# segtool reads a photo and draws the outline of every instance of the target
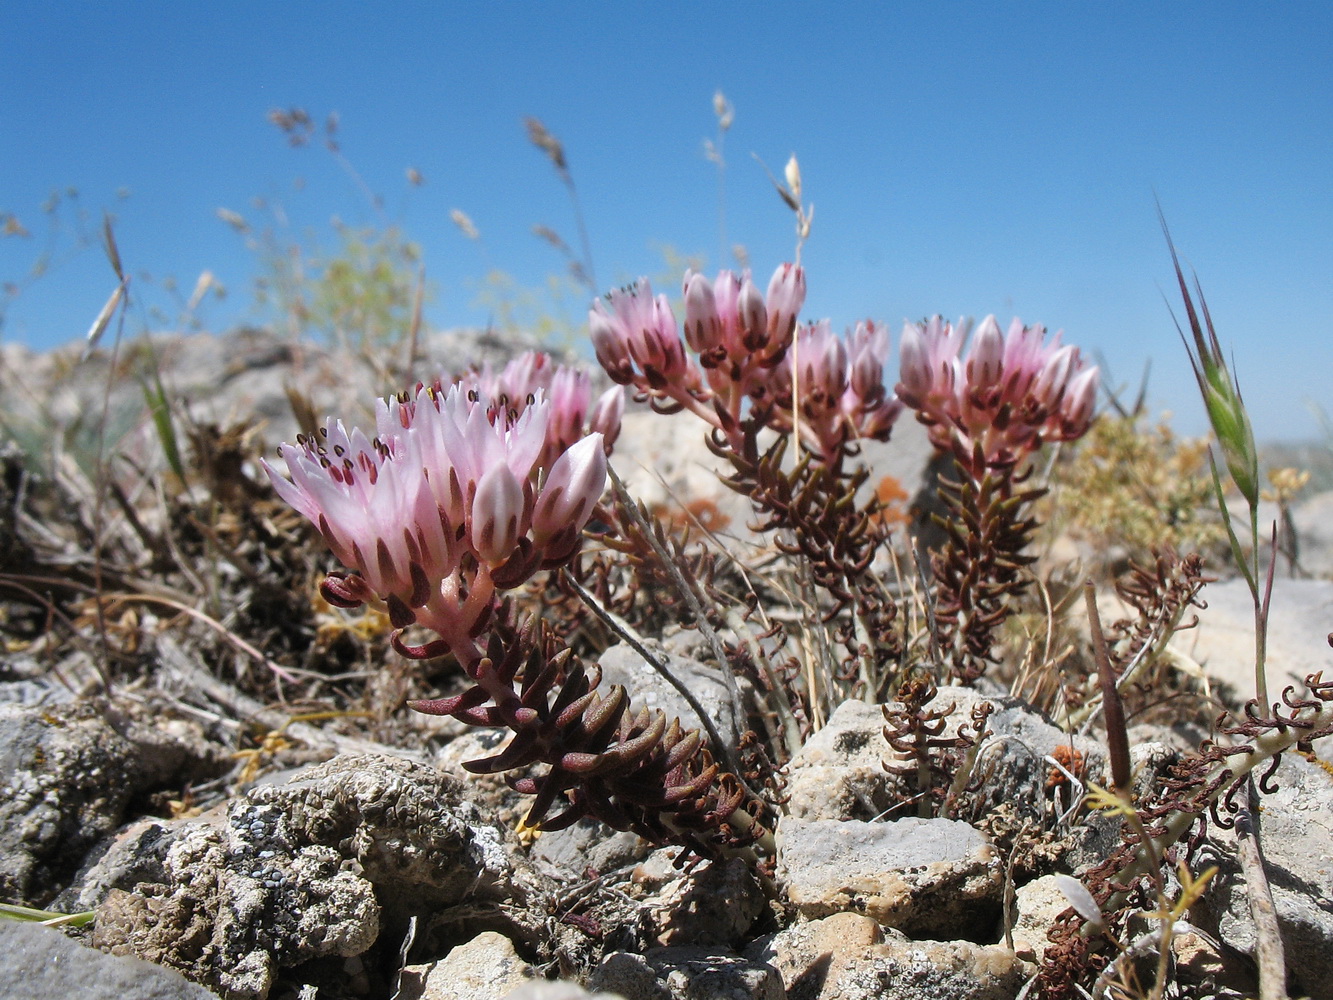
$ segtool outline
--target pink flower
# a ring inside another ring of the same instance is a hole
[[[623,390],[618,386],[605,390],[588,416],[593,382],[584,369],[554,363],[550,355],[543,352],[527,351],[513,358],[498,373],[488,364],[455,379],[458,384],[475,389],[481,399],[489,400],[488,418],[494,423],[501,409],[520,415],[539,391],[544,389],[550,402],[545,445],[537,461],[538,466],[549,467],[564,450],[591,431],[602,432],[608,455],[618,435],[623,414]]]
[[[689,346],[699,355],[707,355],[722,344],[722,321],[719,315],[716,298],[712,284],[701,274],[692,270],[686,270],[683,285],[683,291],[686,317],[684,328],[685,338]]]
[[[835,336],[827,320],[797,328],[794,347],[772,371],[769,392],[776,409],[769,425],[785,433],[795,425],[792,401],[794,389],[799,394],[801,435],[830,467],[839,464],[849,444],[860,438],[887,440],[893,423],[901,409],[901,402],[888,394],[883,383],[883,366],[890,346],[886,330],[871,323],[860,323],[845,339]],[[792,364],[797,366],[798,380],[792,386]]]
[[[753,281],[750,272],[721,271],[712,282],[692,269],[686,272],[682,286],[685,308],[683,340],[664,297],[654,297],[646,279],[594,303],[588,321],[597,359],[616,383],[635,386],[639,400],[651,400],[666,413],[688,408],[738,444],[745,407],[752,402],[766,413],[777,382],[772,373],[783,361],[796,336],[797,320],[807,292],[801,267],[786,263],[776,269],[764,293]],[[686,353],[687,345],[698,360]]]
[[[284,444],[279,450],[292,479],[283,478],[266,460],[262,463],[279,495],[316,525],[335,556],[345,567],[362,575],[376,594],[387,600],[390,596],[412,608],[428,601],[426,581],[451,574],[457,563],[456,546],[419,471],[420,463],[409,441],[398,438],[370,441],[358,428],[349,433],[341,422],[330,421],[317,439],[301,438],[296,446]]]
[[[962,320],[956,328],[937,315],[923,324],[905,324],[900,341],[900,380],[895,392],[906,405],[922,411],[937,407],[941,401],[953,396],[955,384],[961,376],[958,354],[970,328],[970,320]]]
[[[559,484],[566,498],[558,503],[558,495],[544,509],[559,509],[563,515],[561,549],[569,555],[605,481],[604,435],[581,435],[544,465],[552,405],[541,388],[529,394],[530,401],[520,412],[484,401],[476,389],[458,383],[445,391],[423,385],[413,394],[382,400],[377,409],[378,436],[373,440],[332,421],[318,439],[281,447],[291,480],[264,464],[279,495],[317,525],[334,554],[349,569],[361,575],[375,595],[418,609],[438,596],[442,582],[459,568],[459,555],[466,548],[481,564],[497,570],[522,549],[526,576],[521,565],[502,578],[509,587],[521,582],[549,554],[536,551],[529,537],[541,478]],[[599,402],[606,424],[619,423],[613,396]],[[547,519],[535,547],[556,533]],[[595,462],[586,456],[590,448],[599,454]]]
[[[584,428],[591,395],[591,382],[586,372],[562,367],[551,380],[549,388],[550,414],[546,435],[546,447],[543,452],[541,464],[549,468],[553,459],[585,434]]]
[[[281,447],[291,480],[264,464],[278,494],[317,525],[334,554],[354,575],[330,574],[321,589],[330,602],[347,608],[377,597],[386,603],[395,628],[393,644],[405,655],[422,659],[451,651],[467,666],[479,662],[483,654],[474,639],[497,607],[496,591],[519,586],[541,567],[553,568],[572,558],[606,481],[605,435],[581,433],[590,390],[586,376],[546,369],[545,355],[525,356],[497,377],[482,371],[444,390],[439,383],[378,402],[376,439],[331,420],[318,439]],[[617,431],[621,412],[618,392],[601,396],[592,420]],[[400,631],[413,622],[434,631],[441,638],[418,647],[403,643]],[[500,394],[495,400],[481,394],[481,381]],[[553,395],[532,384],[549,378]]]
[[[884,366],[890,350],[889,332],[881,325],[866,321],[857,325],[850,337],[848,347],[851,364],[847,386],[842,395],[841,406],[845,420],[856,429],[858,437],[876,440],[887,440],[893,424],[902,410],[902,401],[887,391],[884,381]]]
[[[528,503],[523,485],[504,462],[496,462],[486,469],[476,484],[468,520],[470,541],[473,550],[482,561],[493,568],[504,564],[513,553],[521,535],[526,533],[529,516]]]

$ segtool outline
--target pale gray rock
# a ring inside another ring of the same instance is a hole
[[[889,812],[899,801],[893,790],[893,778],[884,770],[883,761],[891,751],[883,736],[884,718],[880,707],[859,701],[847,701],[837,708],[824,726],[810,737],[788,764],[786,793],[789,797],[787,808],[791,816],[814,820],[860,819],[870,820]]]
[[[695,513],[705,510],[720,518],[719,528],[727,534],[749,535],[746,527],[755,517],[748,499],[723,485],[719,475],[730,475],[733,470],[729,463],[713,454],[706,443],[710,425],[690,414],[667,416],[635,407],[624,414],[620,436],[611,459],[631,495],[655,513],[683,523],[688,522],[687,507],[693,506]]]
[[[1298,543],[1298,561],[1301,568],[1318,577],[1327,578],[1333,575],[1333,491],[1325,491],[1312,496],[1296,505],[1291,513]]]
[[[520,823],[528,812],[532,799],[512,789],[506,779],[519,773],[501,774],[474,773],[466,768],[467,762],[482,760],[499,754],[513,737],[512,732],[504,728],[468,727],[459,735],[445,744],[433,758],[433,763],[440,769],[461,781],[467,788],[467,796],[483,810],[489,821],[512,829]]]
[[[527,901],[550,888],[531,871],[518,871],[498,830],[483,824],[461,781],[414,761],[368,754],[349,754],[300,770],[282,784],[258,784],[233,801],[224,820],[175,823],[155,839],[141,834],[135,841],[149,853],[140,870],[151,873],[160,864],[158,879],[139,882],[130,890],[112,889],[98,908],[93,937],[99,947],[178,968],[230,1000],[266,996],[280,970],[314,959],[359,956],[376,942],[382,927],[402,928],[410,915],[442,909],[465,898],[477,908],[505,902],[508,917],[515,920]]]
[[[745,541],[754,540],[748,527],[758,519],[748,499],[724,485],[720,477],[735,472],[729,462],[714,455],[705,443],[710,426],[687,414],[666,417],[643,409],[627,411],[612,460],[631,494],[655,511],[685,522],[685,507],[708,507],[725,519],[719,533]],[[863,464],[870,472],[859,498],[868,499],[886,476],[895,480],[910,498],[935,490],[935,480],[930,466],[935,453],[923,426],[906,416],[895,424],[889,442],[868,441],[859,443],[860,455],[846,463],[849,470]],[[761,450],[771,445],[776,438],[767,431],[760,438]]]
[[[1082,810],[1065,841],[1069,849],[1063,863],[1072,872],[1101,862],[1120,844],[1123,819],[1112,811]],[[1140,726],[1130,733],[1130,754],[1135,800],[1140,800],[1156,788],[1180,755],[1178,750],[1162,739],[1171,737],[1171,732],[1155,726]],[[1094,783],[1106,785],[1108,778],[1094,770],[1088,777]],[[1204,737],[1200,735],[1191,746],[1196,748]]]
[[[1046,816],[1053,807],[1046,784],[1053,766],[1044,758],[1071,744],[1081,753],[1087,773],[1099,776],[1104,768],[1105,752],[1095,740],[1065,734],[1016,697],[983,694],[972,688],[942,687],[929,707],[954,708],[941,738],[957,736],[960,725],[970,724],[972,707],[983,701],[994,706],[987,725],[991,734],[982,743],[977,760],[970,814],[980,815],[986,808],[1001,803],[1010,803],[1020,817],[1034,819]],[[788,764],[789,813],[808,819],[847,819],[874,820],[900,805],[910,794],[897,777],[885,771],[884,762],[897,763],[883,734],[885,723],[882,707],[849,700],[837,708],[825,727],[814,734]]]
[[[1302,683],[1306,675],[1320,671],[1333,675],[1333,651],[1326,640],[1333,627],[1333,581],[1277,578],[1273,584],[1267,640],[1267,683],[1271,700],[1277,700],[1286,686],[1296,685],[1298,693],[1303,690]],[[1200,626],[1178,634],[1172,643],[1200,663],[1209,676],[1226,684],[1228,700],[1237,705],[1254,696],[1254,623],[1252,599],[1247,583],[1240,578],[1207,585],[1200,594],[1208,608],[1198,611]]]
[[[660,980],[655,970],[643,955],[621,952],[607,956],[599,967],[589,976],[589,984],[595,989],[611,991],[630,1000],[672,1000],[672,995],[665,983]]]
[[[846,912],[798,924],[760,940],[746,950],[746,956],[777,968],[782,977],[789,1000],[921,1000],[1011,1000],[1036,969],[1001,945],[980,945],[965,941],[912,941],[896,930],[883,928],[868,916]]]
[[[1002,866],[983,834],[965,823],[953,820],[908,818],[880,823],[857,821],[808,820],[786,815],[778,825],[778,880],[789,900],[803,916],[813,919],[845,911],[863,913],[884,926],[898,928],[913,937],[949,938],[959,936],[981,939],[992,934],[999,918],[1003,879]]]
[[[307,398],[320,424],[332,413],[366,428],[374,427],[373,400],[443,375],[446,380],[469,366],[485,362],[500,365],[522,351],[542,346],[535,341],[507,331],[503,338],[487,330],[423,331],[412,371],[402,371],[407,345],[380,354],[378,367],[356,352],[306,339],[300,341],[260,328],[244,328],[227,333],[153,334],[122,342],[114,362],[110,351],[102,348],[84,356],[82,342],[39,353],[18,344],[0,344],[0,397],[5,398],[7,417],[14,426],[40,428],[42,433],[86,423],[88,387],[107,387],[107,424],[131,430],[118,439],[118,451],[147,467],[162,466],[162,453],[151,421],[145,420],[144,377],[159,377],[172,406],[195,422],[223,426],[238,422],[262,423],[267,445],[293,440],[300,429],[287,394],[290,385]]]
[[[708,946],[733,945],[740,941],[766,907],[766,896],[746,862],[738,857],[696,866],[685,874],[673,868],[672,873],[642,903],[642,918],[646,921],[651,939],[661,946]],[[663,859],[675,851],[668,849],[654,852],[654,859]],[[654,866],[646,863],[644,867],[650,874]],[[653,877],[648,873],[644,881]]]
[[[704,729],[697,714],[679,691],[627,644],[620,643],[607,649],[597,660],[602,672],[601,687],[606,690],[617,683],[625,687],[635,708],[661,709],[668,719],[679,719],[685,729]],[[732,703],[727,685],[715,667],[669,652],[660,643],[650,640],[643,644],[673,676],[687,687],[723,740],[733,747],[737,744],[744,727],[741,707]]]
[[[640,860],[653,849],[649,843],[631,832],[617,832],[598,821],[585,818],[564,829],[541,833],[533,847],[533,856],[559,869],[566,879],[580,877],[589,869],[599,873],[610,872]]]
[[[467,942],[452,949],[443,959],[429,964],[409,966],[403,970],[399,1000],[502,1000],[523,984],[537,977],[536,971],[518,955],[511,940],[497,933],[488,930]]]
[[[649,950],[644,956],[620,953],[609,956],[589,978],[590,988],[620,994],[628,1000],[785,1000],[787,995],[777,970],[765,963],[750,960],[721,950],[697,947],[669,947]]]
[[[112,889],[132,890],[139,882],[155,883],[166,880],[166,856],[171,847],[188,828],[185,824],[167,822],[157,819],[146,819],[132,823],[117,833],[103,853],[74,880],[70,890],[58,897],[54,907],[65,912],[79,912],[97,908]],[[220,822],[222,818],[213,813],[213,818]]]
[[[226,1000],[266,997],[279,968],[326,956],[355,957],[373,944],[380,930],[380,912],[372,885],[355,870],[343,866],[341,854],[329,846],[297,846],[290,826],[278,810],[239,803],[232,808],[231,824],[225,831],[202,823],[189,826],[167,852],[164,884],[141,883],[131,892],[113,888],[97,910],[92,941],[112,954],[133,955],[178,969],[211,987]]]
[[[22,921],[0,920],[0,990],[7,1000],[164,1000],[216,1000],[216,996],[203,987],[189,981],[179,973],[136,958],[108,955],[79,943],[56,929]]]
[[[297,842],[335,846],[343,856],[354,859],[379,891],[392,898],[405,913],[422,906],[451,905],[465,896],[487,898],[508,892],[512,866],[498,830],[488,824],[467,796],[467,788],[460,780],[423,764],[385,755],[345,754],[303,770],[282,785],[257,785],[245,797],[257,807],[266,806],[280,810],[290,824]]]
[[[859,444],[861,454],[852,464],[864,464],[871,474],[864,489],[872,491],[886,475],[896,480],[910,497],[915,496],[921,489],[937,485],[929,470],[937,449],[930,443],[926,427],[914,419],[910,411],[906,411],[893,426],[889,442],[864,441]]]
[[[550,981],[534,979],[518,987],[506,996],[503,1000],[627,1000],[619,995],[605,992],[592,993],[575,983],[564,981]]]
[[[1017,954],[1024,959],[1040,962],[1048,945],[1047,934],[1058,916],[1071,906],[1070,901],[1060,889],[1055,875],[1046,875],[1017,888],[1015,892],[1015,917],[1012,930],[1014,948]]]
[[[1259,837],[1265,859],[1265,866],[1278,914],[1288,969],[1302,993],[1318,1000],[1333,999],[1333,859],[1333,784],[1326,766],[1287,753],[1276,774],[1277,792],[1262,795]],[[1234,854],[1234,831],[1222,831],[1213,826],[1210,841],[1201,854],[1199,866],[1216,863],[1220,869],[1209,885],[1204,902],[1213,912],[1220,941],[1249,956],[1254,954],[1255,934],[1245,883]]]
[[[120,824],[133,797],[152,790],[179,787],[192,778],[211,776],[230,765],[220,748],[206,744],[195,726],[175,719],[155,717],[141,704],[98,700],[45,707],[0,705],[0,898],[40,905],[49,902],[75,873],[89,851]]]

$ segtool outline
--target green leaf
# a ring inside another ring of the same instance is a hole
[[[144,396],[169,466],[183,485],[186,481],[184,468],[178,445],[178,441],[165,391],[158,372],[154,370],[151,384],[145,383],[143,387]]]

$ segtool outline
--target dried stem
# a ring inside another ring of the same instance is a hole
[[[1266,874],[1259,836],[1260,826],[1259,810],[1253,806],[1258,799],[1252,773],[1242,785],[1235,799],[1240,808],[1235,827],[1238,855],[1248,890],[1250,909],[1256,928],[1256,954],[1259,973],[1259,993],[1261,1000],[1286,1000],[1286,967],[1283,944],[1276,909]]]

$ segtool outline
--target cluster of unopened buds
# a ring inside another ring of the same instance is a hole
[[[514,360],[498,374],[484,368],[449,384],[438,382],[377,402],[375,437],[331,419],[319,434],[279,448],[291,480],[264,462],[278,495],[314,523],[334,554],[350,572],[329,574],[320,590],[329,603],[346,608],[382,600],[396,629],[392,643],[401,654],[421,659],[451,652],[466,666],[482,657],[477,640],[495,610],[498,591],[517,587],[539,570],[565,564],[579,548],[582,531],[606,485],[606,453],[619,432],[624,396],[617,386],[593,403],[588,375],[552,364],[548,356],[529,353]],[[403,642],[402,631],[415,623],[440,637],[417,647]]]
[[[654,296],[647,278],[597,301],[590,312],[590,331],[598,360],[614,381],[634,388],[637,396],[665,413],[688,409],[712,425],[735,446],[742,440],[742,421],[748,416],[781,433],[797,430],[804,445],[828,465],[837,466],[849,445],[862,438],[886,439],[901,406],[883,387],[883,369],[889,350],[887,331],[870,323],[859,325],[846,339],[835,336],[827,321],[798,327],[798,315],[805,298],[805,277],[801,267],[784,263],[776,271],[762,294],[747,271],[740,276],[725,270],[712,280],[688,270],[683,285],[685,315],[684,336],[664,295]]]
[[[936,316],[924,324],[906,324],[901,339],[900,380],[896,387],[897,396],[927,426],[935,447],[952,451],[963,466],[979,478],[986,470],[1013,468],[1045,443],[1078,439],[1087,431],[1093,417],[1100,372],[1095,366],[1085,366],[1077,348],[1061,345],[1059,332],[1047,342],[1044,326],[1025,326],[1016,318],[1005,336],[992,315],[986,318],[972,337],[966,357],[961,353],[971,325],[966,319],[955,326]]]

